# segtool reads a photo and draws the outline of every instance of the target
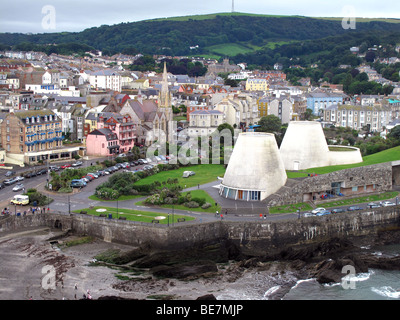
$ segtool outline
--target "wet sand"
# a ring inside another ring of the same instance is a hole
[[[0,268],[2,272],[0,278],[0,300],[75,300],[82,299],[84,294],[87,295],[88,289],[92,299],[108,296],[129,299],[146,299],[153,296],[180,299],[191,300],[203,295],[217,291],[214,278],[191,281],[181,281],[173,279],[155,279],[149,274],[144,273],[137,275],[125,274],[119,270],[104,266],[89,266],[90,261],[97,255],[111,249],[132,250],[131,246],[108,243],[97,240],[91,243],[83,244],[61,249],[50,243],[49,239],[58,234],[43,228],[35,231],[31,230],[0,236]],[[124,280],[117,279],[116,274],[125,276]],[[126,280],[127,278],[134,279],[138,277],[142,280]],[[46,273],[49,269],[51,273]]]

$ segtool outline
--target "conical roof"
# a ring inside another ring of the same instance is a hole
[[[231,156],[223,179],[222,186],[240,190],[253,190],[262,192],[262,198],[266,198],[269,195],[274,193],[286,183],[287,177],[274,134],[254,132],[247,132],[245,133],[240,133]]]

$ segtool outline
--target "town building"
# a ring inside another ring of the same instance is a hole
[[[246,81],[246,87],[245,87],[247,91],[267,91],[269,87],[269,83],[268,83],[267,79],[263,78],[248,78]]]
[[[194,111],[190,113],[189,121],[188,136],[194,136],[209,135],[213,133],[217,129],[219,125],[223,124],[224,116],[222,112],[217,110],[201,110],[197,111]]]
[[[35,164],[42,161],[66,159],[70,159],[79,153],[80,147],[64,147],[62,140],[61,120],[57,117],[55,113],[50,110],[42,109],[44,110],[20,110],[11,112],[6,115],[1,126],[1,143],[7,154],[7,158],[11,159],[20,164]]]
[[[392,112],[391,108],[377,104],[373,106],[365,105],[347,105],[332,105],[326,108],[323,114],[323,121],[331,123],[336,126],[343,127],[348,127],[356,130],[365,129],[371,132],[379,132],[391,122],[392,118]]]
[[[328,107],[332,105],[343,104],[344,102],[344,95],[340,93],[335,93],[325,92],[320,90],[316,90],[316,91],[306,94],[307,102],[307,108],[312,110],[314,115],[322,115],[323,111]]]
[[[106,112],[99,115],[97,123],[97,128],[88,134],[86,138],[86,143],[87,155],[92,156],[108,156],[114,154],[129,152],[133,147],[135,145],[137,124],[133,122],[129,115],[125,115],[123,116],[118,113],[108,113]]]

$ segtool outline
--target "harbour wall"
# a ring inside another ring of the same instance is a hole
[[[41,227],[45,226],[71,232],[77,235],[88,235],[109,242],[128,244],[135,247],[147,244],[159,249],[172,249],[189,248],[197,245],[214,243],[223,239],[230,239],[244,249],[250,250],[253,254],[258,253],[273,252],[289,246],[303,245],[325,240],[334,237],[345,237],[349,238],[371,236],[376,236],[380,230],[400,227],[400,206],[392,206],[353,212],[348,212],[318,217],[314,217],[271,221],[262,219],[253,221],[232,221],[227,220],[204,223],[183,223],[172,226],[163,226],[147,225],[121,220],[102,218],[80,214],[39,214],[28,216],[9,216],[0,218],[0,235],[28,228]]]

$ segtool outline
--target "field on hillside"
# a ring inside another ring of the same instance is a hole
[[[182,167],[176,170],[164,171],[148,177],[142,179],[136,182],[135,185],[145,185],[150,184],[156,181],[165,182],[169,179],[173,179],[177,178],[179,185],[183,188],[187,188],[211,182],[216,181],[218,177],[222,177],[225,173],[225,169],[224,165],[203,164],[201,165],[196,165],[192,166]],[[184,171],[194,171],[195,175],[185,178],[182,177]]]
[[[400,160],[400,146],[382,151],[378,153],[370,155],[363,157],[363,162],[361,163],[345,165],[329,166],[326,167],[312,168],[306,170],[302,170],[297,172],[287,172],[288,178],[304,177],[310,174],[324,174],[336,171],[345,169],[358,167],[371,165],[381,163],[392,161]]]

